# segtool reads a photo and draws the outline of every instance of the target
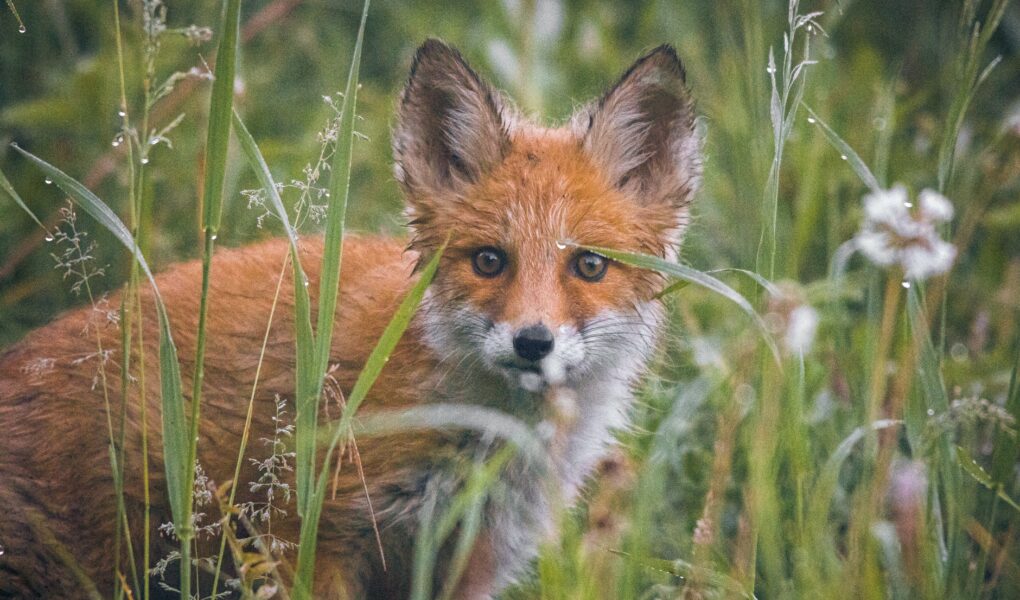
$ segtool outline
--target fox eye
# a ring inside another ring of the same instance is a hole
[[[584,252],[577,257],[574,263],[574,269],[577,275],[583,279],[592,282],[600,281],[604,276],[608,266],[608,260],[600,255],[590,252]]]
[[[473,256],[472,262],[475,272],[480,276],[489,278],[497,276],[503,271],[506,262],[504,253],[497,249],[488,247],[477,250]]]

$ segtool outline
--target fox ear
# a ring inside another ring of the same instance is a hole
[[[396,179],[401,183],[413,204],[427,203],[440,196],[457,194],[503,160],[510,144],[500,99],[469,66],[456,50],[435,39],[428,39],[417,51],[398,106],[396,124],[392,136]]]
[[[701,171],[700,140],[695,132],[693,103],[686,88],[684,69],[674,49],[668,45],[663,45],[636,61],[621,78],[598,102],[579,111],[573,118],[573,127],[581,139],[586,152],[608,175],[616,186],[642,204],[666,204],[676,209],[680,227],[686,220],[686,211],[692,194],[699,184]]]

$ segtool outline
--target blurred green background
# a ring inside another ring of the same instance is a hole
[[[664,42],[675,44],[683,57],[707,137],[706,181],[684,252],[696,266],[752,266],[760,230],[759,205],[772,149],[768,118],[767,50],[781,52],[787,7],[785,2],[753,0],[616,2],[593,0],[506,0],[486,2],[401,2],[376,0],[370,12],[359,102],[359,130],[368,137],[356,144],[350,223],[355,229],[399,231],[400,192],[391,175],[388,136],[394,104],[415,47],[427,36],[437,36],[458,47],[476,67],[532,113],[551,123],[566,117],[577,105],[600,93],[643,51]],[[919,187],[933,185],[939,137],[956,82],[961,2],[920,0],[805,2],[801,11],[823,10],[826,35],[814,36],[805,100],[861,153],[882,177]],[[11,13],[0,9],[0,167],[40,217],[52,219],[63,198],[8,147],[14,141],[80,179],[114,207],[126,206],[122,149],[110,146],[119,128],[119,94],[112,3],[92,0],[15,2],[28,31],[20,35]],[[317,156],[317,133],[331,112],[320,97],[341,88],[361,4],[348,1],[257,0],[244,3],[238,104],[278,180],[301,179],[301,168]],[[960,143],[971,149],[948,196],[964,204],[980,199],[983,209],[977,224],[982,244],[964,254],[954,292],[967,312],[997,315],[1019,296],[1020,212],[1016,207],[1017,123],[1020,118],[1020,12],[1014,4],[992,42],[992,51],[1004,57],[973,102]],[[855,231],[862,186],[806,121],[796,128],[788,148],[780,197],[780,274],[804,281],[824,276],[833,249]],[[158,147],[151,152],[149,254],[156,266],[197,256],[197,204],[209,82],[185,81],[154,108],[157,129],[181,113],[183,122],[169,135],[174,148]],[[42,234],[20,210],[5,205],[0,222],[0,347],[76,302],[55,270]],[[221,237],[230,246],[265,236],[238,190],[255,186],[235,159]],[[137,112],[142,90],[140,1],[123,2],[130,106]],[[214,44],[192,45],[182,36],[165,36],[156,70],[158,80],[200,65]],[[207,25],[218,21],[218,2],[168,1],[168,26]],[[98,243],[97,259],[111,268],[99,287],[111,288],[123,280],[125,257],[97,228],[87,227]],[[887,156],[875,156],[881,137],[891,137]],[[1011,292],[995,293],[1009,280]]]

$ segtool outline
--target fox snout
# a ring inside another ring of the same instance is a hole
[[[555,342],[552,332],[542,322],[519,329],[513,337],[513,347],[517,355],[524,360],[535,362],[545,357],[553,350]]]

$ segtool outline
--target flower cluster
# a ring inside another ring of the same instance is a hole
[[[887,190],[880,190],[864,197],[865,218],[861,230],[855,238],[856,246],[869,260],[880,266],[899,265],[907,279],[920,280],[946,272],[951,266],[956,256],[956,247],[940,238],[935,224],[950,221],[953,216],[953,208],[948,199],[934,191],[926,189],[919,194],[917,208],[910,200],[907,190],[899,185]]]

